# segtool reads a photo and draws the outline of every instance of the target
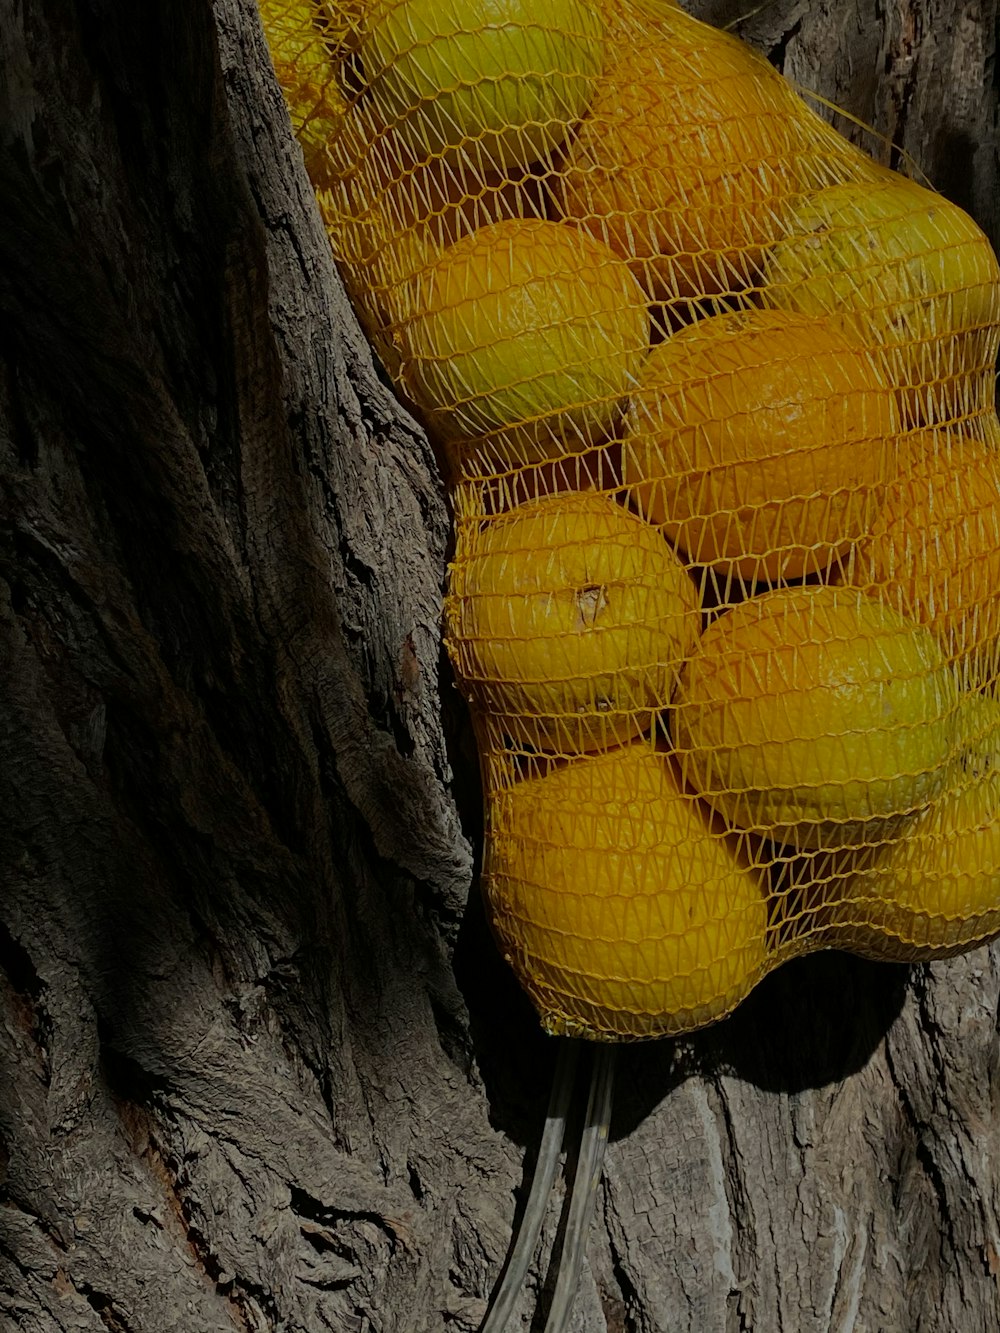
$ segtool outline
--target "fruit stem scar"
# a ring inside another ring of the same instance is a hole
[[[606,585],[590,584],[578,589],[575,595],[579,618],[579,623],[577,627],[580,631],[594,628],[598,617],[603,609],[607,606]]]

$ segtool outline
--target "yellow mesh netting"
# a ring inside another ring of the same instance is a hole
[[[1000,428],[994,410],[1000,271],[986,236],[960,208],[850,146],[763,60],[737,40],[653,0],[353,0],[349,3],[266,0],[261,15],[341,271],[374,347],[440,449],[457,523],[445,622],[448,648],[477,729],[488,806],[484,890],[497,939],[549,1031],[616,1040],[684,1031],[727,1014],[767,972],[791,956],[830,945],[885,959],[937,958],[1000,932]]]

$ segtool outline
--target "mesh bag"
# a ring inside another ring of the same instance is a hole
[[[994,410],[1000,271],[986,236],[958,207],[847,143],[761,57],[663,0],[374,0],[356,6],[270,2],[262,17],[343,277],[375,349],[439,448],[455,511],[455,550],[446,605],[446,644],[477,729],[487,806],[484,889],[497,940],[549,1031],[617,1041],[680,1032],[724,1016],[783,959],[825,946],[909,961],[947,955],[1000,932],[1000,428]]]

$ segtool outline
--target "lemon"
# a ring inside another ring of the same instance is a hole
[[[623,480],[640,511],[665,531],[694,562],[715,565],[748,581],[771,581],[823,570],[867,530],[877,487],[886,473],[887,438],[897,422],[892,391],[870,354],[832,318],[775,310],[752,310],[706,318],[680,330],[652,350],[630,404],[622,456]]]
[[[426,270],[416,289],[412,315],[400,328],[405,389],[426,414],[430,428],[444,440],[461,444],[464,452],[479,446],[482,464],[498,472],[565,451],[568,441],[578,447],[597,441],[613,422],[620,404],[636,382],[647,348],[648,321],[643,294],[627,266],[602,244],[566,226],[538,219],[510,219],[489,225],[448,247]]]
[[[504,729],[519,744],[565,753],[609,747],[650,729],[653,713],[667,706],[682,659],[694,648],[700,627],[698,591],[683,565],[656,530],[601,494],[566,494],[529,502],[480,526],[473,524],[460,536],[447,607],[449,647],[457,675],[479,708],[502,717]]]
[[[1000,704],[990,697],[962,691],[956,721],[956,743],[944,785],[928,806],[866,843],[776,859],[775,909],[781,939],[794,953],[806,948],[839,947],[875,957],[902,960],[942,955],[980,939],[988,931],[983,921],[994,908],[1000,909],[1000,880],[991,872],[990,847],[990,820],[975,818],[974,807],[982,800],[999,812],[998,793],[987,791],[1000,767]],[[953,908],[947,920],[930,918],[950,903]],[[975,863],[984,876],[969,893]],[[946,831],[961,826],[966,830],[957,843]],[[989,834],[985,845],[973,846],[981,832]],[[963,893],[968,907],[953,906]]]
[[[487,6],[474,0],[378,0],[369,13],[358,52],[370,96],[388,123],[399,120],[418,155],[425,157],[472,144],[497,171],[515,165],[525,167],[558,146],[587,106],[602,63],[604,25],[599,7],[590,0],[491,0]]]
[[[693,296],[743,291],[755,279],[763,249],[780,235],[781,202],[797,185],[794,151],[799,139],[794,117],[805,110],[786,83],[766,61],[733,36],[695,20],[679,8],[664,8],[652,32],[625,31],[613,40],[588,113],[567,146],[560,187],[554,193],[563,215],[606,243],[631,265],[652,299],[670,302]]]
[[[785,217],[788,234],[770,252],[761,299],[771,304],[808,313],[835,313],[850,320],[863,338],[882,350],[908,424],[943,422],[990,408],[993,401],[993,375],[1000,339],[1000,267],[986,236],[966,213],[949,201],[900,176],[886,173],[874,181],[838,184],[801,198]]]
[[[960,698],[958,772],[954,779],[955,785],[972,784],[996,771],[1000,771],[1000,702],[993,695],[963,692]]]
[[[881,836],[905,814],[925,806],[944,785],[955,736],[958,684],[930,631],[853,588],[822,586],[776,589],[737,605],[712,622],[683,668],[674,701],[672,732],[686,780],[733,823],[794,847],[812,849],[854,844]]]
[[[343,3],[330,5],[307,0],[260,0],[260,15],[276,75],[285,97],[294,133],[302,148],[307,170],[315,186],[326,183],[330,175],[328,145],[337,136],[346,103],[335,79],[332,55],[338,41],[343,41],[351,16]]]
[[[471,155],[458,161],[416,158],[398,127],[380,126],[362,101],[347,109],[338,137],[331,142],[331,155],[338,178],[335,184],[316,192],[333,248],[356,306],[376,328],[372,336],[385,355],[381,344],[392,339],[396,326],[412,310],[417,280],[448,246],[491,223],[507,219],[545,217],[541,182],[525,176],[508,177],[487,169]]]
[[[702,805],[681,791],[669,757],[641,741],[626,747],[578,759],[541,777],[529,778],[493,794],[484,881],[487,900],[500,946],[551,1033],[603,1038],[650,1037],[688,1029],[724,1016],[744,997],[765,969],[766,908],[762,884],[739,851],[713,828]]]
[[[972,695],[963,707],[971,739],[948,787],[905,828],[904,836],[869,853],[828,916],[837,929],[833,940],[877,957],[908,960],[945,956],[985,940],[1000,931],[1000,705],[994,700]]]
[[[973,687],[992,685],[1000,668],[1000,454],[993,445],[943,429],[917,432],[899,442],[897,468],[873,516],[871,530],[848,565],[851,581],[926,625],[935,633],[944,651],[966,683]]]

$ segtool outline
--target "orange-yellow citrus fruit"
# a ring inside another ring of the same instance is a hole
[[[448,602],[449,649],[460,680],[481,710],[501,717],[504,729],[519,744],[564,753],[606,748],[650,729],[654,713],[667,706],[682,659],[693,649],[700,627],[698,592],[684,567],[658,532],[605,495],[558,495],[524,504],[481,525],[470,524],[460,536]]]
[[[336,184],[316,192],[337,259],[345,270],[356,303],[363,311],[376,310],[383,338],[411,309],[418,279],[445,248],[484,226],[506,219],[545,217],[541,183],[523,175],[505,176],[484,168],[471,153],[459,159],[416,159],[398,128],[379,126],[363,103],[348,108],[338,137],[331,143],[331,154],[340,177]]]
[[[288,107],[293,130],[303,150],[306,166],[314,185],[324,184],[331,173],[327,145],[337,134],[346,103],[336,81],[332,59],[337,43],[343,40],[349,16],[343,4],[330,5],[309,0],[260,0],[260,14],[276,75]]]
[[[661,19],[665,10],[678,8],[679,0],[634,0],[633,8],[637,11],[646,15],[654,20]]]
[[[900,442],[899,472],[886,488],[869,533],[848,565],[852,582],[887,601],[932,630],[965,682],[972,687],[993,684],[1000,666],[1000,451],[947,430],[921,432]]]
[[[528,165],[557,147],[587,106],[603,61],[604,23],[599,6],[590,0],[437,0],[376,0],[368,14],[358,53],[370,96],[388,123],[397,121],[420,157],[471,145],[496,169]]]
[[[819,947],[846,948],[876,958],[905,960],[942,955],[975,942],[1000,927],[1000,842],[1000,790],[989,791],[1000,769],[1000,703],[986,695],[962,692],[959,697],[955,747],[944,786],[927,807],[864,844],[775,858],[774,869],[781,868],[775,884],[773,946],[784,956]],[[975,817],[978,803],[985,800],[995,819]]]
[[[634,504],[695,562],[721,566],[748,580],[774,580],[822,570],[866,531],[873,504],[873,488],[885,478],[887,438],[896,422],[892,393],[869,353],[830,318],[771,310],[712,316],[682,329],[651,351],[629,410],[622,462],[623,478]]]
[[[669,757],[641,741],[626,747],[578,759],[543,776],[524,780],[494,794],[484,882],[493,923],[502,950],[551,1033],[603,1038],[650,1037],[694,1027],[724,1016],[746,995],[765,967],[766,908],[761,881],[730,841],[713,828],[702,805],[681,791]]]
[[[412,315],[401,327],[405,387],[442,439],[470,446],[485,440],[495,446],[494,471],[502,470],[596,441],[612,423],[621,402],[635,384],[647,350],[648,320],[642,293],[627,267],[601,243],[566,226],[542,220],[509,220],[486,226],[446,249],[426,270],[416,289]]]
[[[993,376],[1000,338],[1000,267],[986,236],[970,217],[950,201],[902,177],[883,174],[879,180],[836,185],[803,197],[787,214],[788,235],[771,249],[762,296],[766,302],[806,313],[835,313],[850,320],[861,337],[883,352],[890,380],[897,386],[907,422],[934,424],[989,409],[993,402]]]
[[[957,786],[964,782],[973,783],[1000,769],[1000,701],[988,694],[963,692],[960,698],[958,771],[953,780]]]
[[[950,785],[906,827],[897,840],[870,851],[828,915],[836,929],[830,941],[849,940],[851,948],[878,957],[910,961],[955,953],[1000,932],[1000,703],[982,696],[970,696],[964,708],[973,739],[955,770]]]
[[[955,739],[959,688],[931,632],[855,588],[822,586],[776,589],[737,605],[712,622],[683,668],[674,701],[671,730],[686,780],[734,824],[794,847],[812,849],[859,843],[880,836],[902,816],[925,806],[944,785]]]
[[[768,63],[735,38],[690,18],[680,8],[663,11],[655,36],[639,44],[629,36],[615,42],[588,113],[568,147],[560,203],[565,215],[627,259],[651,296],[659,301],[744,289],[752,279],[763,248],[778,236],[779,200],[793,187],[794,95]]]

